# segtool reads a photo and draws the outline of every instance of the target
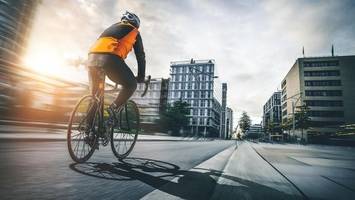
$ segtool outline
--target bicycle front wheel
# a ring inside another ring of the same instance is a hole
[[[137,105],[132,101],[128,101],[118,113],[116,117],[118,121],[115,126],[111,130],[111,148],[114,154],[118,159],[122,159],[128,156],[131,151],[132,151],[137,139],[140,127],[140,120],[139,111]]]
[[[71,157],[75,162],[82,163],[86,161],[91,157],[95,150],[97,143],[97,135],[95,134],[97,127],[97,101],[91,95],[87,95],[80,99],[73,111],[70,118],[68,126],[67,135],[67,140],[68,150]]]

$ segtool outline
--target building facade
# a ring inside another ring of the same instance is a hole
[[[221,107],[221,125],[220,134],[220,138],[226,139],[227,137],[227,124],[226,119],[227,97],[227,83],[222,83],[222,102]]]
[[[197,135],[218,137],[220,132],[221,120],[221,99],[222,94],[221,90],[221,86],[215,76],[216,72],[214,60],[195,60],[191,59],[190,61],[183,61],[171,62],[170,71],[170,78],[168,100],[168,104],[180,100],[186,101],[190,105],[189,124],[186,131],[187,131],[191,134]]]
[[[281,91],[276,91],[278,92],[274,92],[264,105],[263,108],[263,123],[262,121],[263,129],[265,130],[269,130],[267,129],[271,127],[270,126],[274,127],[278,127],[281,125],[282,119],[281,114],[282,116],[281,107]],[[269,135],[271,139],[271,137],[273,136]]]
[[[260,124],[254,124],[250,126],[249,130],[246,131],[246,137],[253,138],[261,138],[259,137],[263,136],[264,133],[263,132],[262,125]]]
[[[137,103],[139,110],[141,118],[141,125],[145,131],[160,131],[162,127],[159,126],[162,112],[165,110],[167,103],[168,90],[169,80],[161,78],[156,78],[151,80],[149,87],[145,96],[141,98],[141,94],[143,93],[145,85],[143,83],[138,85],[137,89],[133,95],[132,95],[131,99]]]
[[[0,59],[4,59],[11,62],[19,64],[26,49],[27,43],[32,26],[37,7],[40,2],[39,0],[24,1],[22,0],[1,0],[0,3]]]
[[[306,105],[309,109],[308,114],[310,118],[310,127],[304,135],[302,139],[307,140],[307,134],[327,134],[336,132],[341,125],[355,123],[355,73],[355,56],[331,56],[327,57],[316,57],[298,58],[281,83],[282,93],[281,103],[282,105],[282,119],[284,122],[288,119],[292,118],[294,112],[300,105]],[[295,131],[291,136],[299,138],[303,136],[299,133]]]
[[[228,139],[232,138],[233,132],[234,131],[233,128],[233,110],[231,108],[227,107],[226,110],[226,139]]]

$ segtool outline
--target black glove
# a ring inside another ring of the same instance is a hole
[[[136,79],[138,83],[144,83],[145,81],[145,80],[144,76],[137,76]]]

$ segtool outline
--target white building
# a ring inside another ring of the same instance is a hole
[[[221,99],[222,94],[221,89],[221,85],[216,78],[215,60],[195,60],[191,59],[190,61],[183,61],[171,62],[170,71],[170,79],[169,88],[168,103],[172,103],[179,100],[185,101],[190,104],[189,125],[186,131],[190,132],[191,134],[198,135],[218,137],[221,123]]]
[[[145,85],[143,84],[138,84],[137,89],[133,95],[132,95],[131,99],[137,103],[139,110],[141,118],[141,125],[145,131],[156,131],[160,130],[159,122],[162,112],[165,108],[167,103],[168,83],[168,79],[158,78],[154,78],[156,79],[152,79],[146,94],[143,98],[141,95],[143,93]]]

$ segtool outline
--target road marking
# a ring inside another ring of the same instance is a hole
[[[165,185],[155,190],[141,198],[142,200],[155,199],[173,200],[184,199],[208,199],[211,194],[212,193],[220,175],[222,175],[224,168],[228,162],[230,157],[235,150],[235,146],[234,145],[219,153],[195,167],[187,171],[180,177],[175,178]]]
[[[265,161],[274,169],[282,176],[293,186],[294,186],[297,191],[302,195],[304,199],[308,200],[309,199],[303,191],[295,184],[286,176],[279,170],[270,162],[255,149],[253,145],[250,145],[257,154]]]

